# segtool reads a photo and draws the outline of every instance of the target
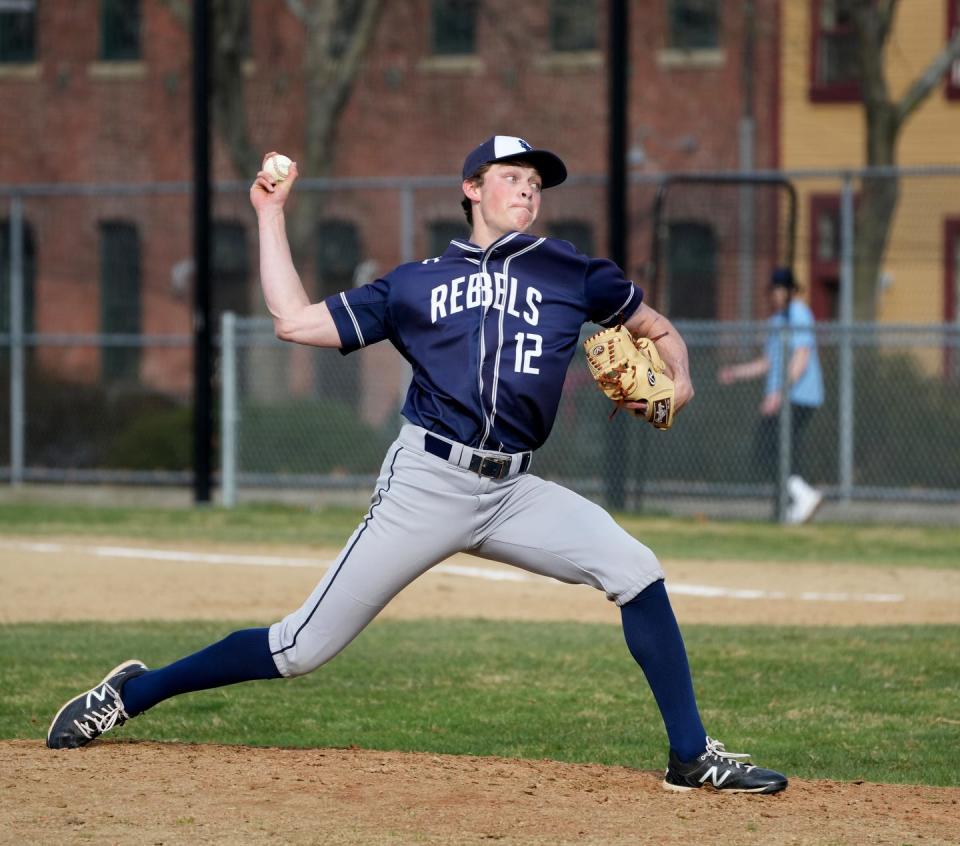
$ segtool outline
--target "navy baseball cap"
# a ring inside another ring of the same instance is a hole
[[[787,267],[778,267],[772,272],[770,283],[771,287],[782,287],[792,290],[799,288],[791,269]]]
[[[560,158],[552,152],[534,148],[520,137],[496,135],[485,141],[467,155],[463,167],[463,180],[469,179],[474,176],[483,165],[495,163],[505,160],[520,160],[528,162],[537,170],[542,180],[542,188],[546,189],[561,184],[567,177],[566,167]]]

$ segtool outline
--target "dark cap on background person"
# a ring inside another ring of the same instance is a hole
[[[770,283],[771,287],[782,287],[795,292],[799,287],[791,268],[787,267],[777,267],[773,272],[771,276]]]
[[[462,175],[464,180],[472,178],[484,165],[497,163],[505,160],[527,162],[537,170],[542,180],[542,188],[546,189],[560,184],[567,178],[567,170],[562,160],[555,154],[546,150],[536,149],[523,139],[515,136],[495,135],[485,141],[468,154],[464,162]]]

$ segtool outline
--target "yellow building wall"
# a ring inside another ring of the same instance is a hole
[[[944,251],[944,222],[948,217],[960,218],[960,177],[905,178],[883,268],[886,284],[879,300],[879,319],[885,322],[939,322],[943,321]],[[864,116],[860,103],[818,103],[810,101],[810,33],[812,4],[806,0],[784,0],[782,7],[781,96],[780,129],[781,168],[788,170],[860,168],[865,165]],[[946,0],[910,0],[900,3],[886,51],[887,78],[892,98],[898,100],[946,44]],[[898,145],[898,163],[903,166],[960,164],[960,100],[948,100],[941,82],[907,121]],[[838,181],[797,179],[799,206],[797,253],[797,269],[800,280],[809,280],[809,194],[840,192]]]

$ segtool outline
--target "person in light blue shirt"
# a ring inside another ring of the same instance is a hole
[[[718,375],[722,385],[765,376],[765,391],[760,406],[760,421],[755,433],[754,452],[759,462],[773,472],[777,465],[779,416],[784,394],[782,381],[784,369],[781,360],[781,330],[785,325],[790,327],[789,342],[790,355],[786,370],[791,408],[791,471],[788,481],[789,502],[787,513],[787,523],[803,523],[811,520],[822,502],[822,494],[806,482],[803,475],[806,467],[805,438],[811,419],[824,400],[823,378],[816,343],[814,317],[809,307],[793,296],[799,288],[790,268],[777,268],[771,277],[770,292],[772,314],[768,321],[769,330],[762,355],[754,360],[721,368]]]

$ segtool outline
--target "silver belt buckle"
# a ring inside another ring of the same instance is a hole
[[[511,463],[511,459],[507,458],[498,458],[489,456],[481,457],[479,466],[476,471],[480,476],[497,479],[501,479],[509,473]]]

